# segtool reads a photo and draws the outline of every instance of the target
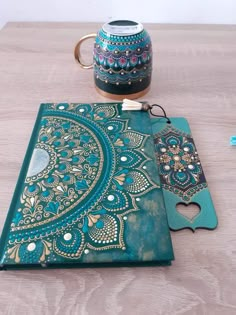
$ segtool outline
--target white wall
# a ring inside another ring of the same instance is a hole
[[[229,24],[236,24],[236,0],[0,0],[0,27],[8,21],[96,21],[104,22],[114,18],[127,18],[137,20],[141,22],[172,23],[196,23]]]

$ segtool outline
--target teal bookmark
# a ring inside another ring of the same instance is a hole
[[[208,187],[201,163],[191,133],[187,120],[181,117],[177,118],[156,118],[152,119],[152,126],[159,170],[169,225],[172,230],[178,230],[188,228],[194,230],[198,228],[213,229],[217,227],[217,219],[212,199]],[[191,217],[181,214],[177,209],[177,205],[184,205],[187,207],[192,204],[197,205],[200,210],[197,214]]]

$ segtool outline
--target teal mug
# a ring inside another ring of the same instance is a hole
[[[146,93],[149,89],[151,81],[152,67],[152,46],[150,36],[141,23],[124,20],[116,20],[104,24],[100,30],[95,34],[84,35],[75,46],[74,53],[75,58],[83,69],[88,69],[93,68],[95,84],[96,88],[100,94],[107,97],[120,100],[126,97],[132,99],[140,97]],[[81,44],[89,38],[95,38],[93,54],[93,64],[87,65],[81,61]]]

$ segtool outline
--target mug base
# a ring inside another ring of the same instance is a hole
[[[123,100],[125,98],[132,99],[136,99],[141,97],[145,95],[150,89],[150,84],[148,87],[143,90],[142,91],[130,94],[125,94],[121,95],[109,93],[102,90],[96,86],[95,87],[98,93],[103,96],[110,99],[119,100]]]

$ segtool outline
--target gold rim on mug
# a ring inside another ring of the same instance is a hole
[[[102,90],[95,85],[95,87],[98,93],[103,96],[110,99],[119,100],[123,100],[125,98],[132,99],[136,99],[141,97],[145,95],[150,90],[150,86],[149,86],[143,90],[142,91],[131,94],[125,94],[121,95],[109,93]]]

